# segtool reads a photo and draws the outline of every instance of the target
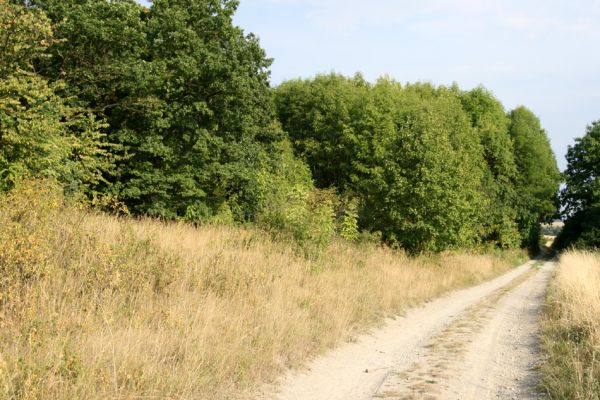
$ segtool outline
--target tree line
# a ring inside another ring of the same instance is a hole
[[[584,136],[576,139],[574,145],[569,147],[567,154],[567,168],[564,174],[565,186],[561,191],[561,203],[563,207],[562,214],[566,221],[563,229],[556,239],[554,245],[556,249],[561,250],[571,247],[587,249],[600,249],[600,119],[591,123],[587,128]]]
[[[270,60],[254,35],[245,33],[231,21],[239,2],[231,0],[155,0],[149,9],[129,0],[0,0],[0,190],[9,190],[26,176],[45,176],[58,180],[68,193],[82,195],[101,208],[121,203],[132,213],[193,222],[252,223],[292,236],[302,243],[325,245],[336,233],[351,241],[363,236],[417,252],[485,245],[507,248],[519,246],[538,248],[540,224],[557,213],[560,176],[550,144],[538,118],[524,106],[509,111],[483,86],[470,90],[422,83],[402,84],[385,76],[372,84],[358,75],[350,77],[333,74],[288,81],[272,89],[269,80]]]

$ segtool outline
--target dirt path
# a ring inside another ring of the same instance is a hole
[[[537,332],[539,310],[553,267],[553,263],[546,263],[541,268],[533,267],[532,261],[496,279],[474,287],[458,291],[410,311],[403,317],[388,321],[383,328],[347,344],[312,362],[307,370],[291,374],[283,379],[278,391],[263,394],[262,399],[293,400],[326,400],[409,399],[517,399],[537,398],[536,388],[537,376],[534,367],[538,361]]]

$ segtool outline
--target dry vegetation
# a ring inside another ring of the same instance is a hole
[[[600,399],[600,254],[596,253],[571,251],[561,255],[556,277],[549,294],[543,321],[543,342],[547,355],[543,370],[544,374],[543,385],[553,399]]]
[[[304,361],[413,304],[423,302],[453,288],[473,284],[503,272],[522,259],[522,253],[486,255],[448,253],[436,256],[409,258],[402,253],[370,244],[352,245],[337,241],[317,257],[307,258],[290,244],[275,240],[257,230],[228,227],[194,227],[182,224],[109,217],[69,206],[52,190],[30,185],[0,199],[0,398],[15,399],[133,399],[166,398],[223,399],[245,397],[261,383],[274,380],[283,370],[301,365]]]

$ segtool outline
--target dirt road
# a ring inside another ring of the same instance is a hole
[[[383,328],[347,344],[312,362],[307,370],[291,374],[283,379],[277,390],[263,396],[264,399],[290,400],[312,400],[423,399],[531,399],[540,397],[536,389],[538,378],[535,367],[539,361],[538,337],[538,322],[541,303],[554,266],[551,261],[537,267],[531,261],[496,279],[474,287],[458,291],[408,312],[402,317],[387,321]]]

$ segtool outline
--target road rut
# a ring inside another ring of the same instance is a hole
[[[553,263],[549,262],[538,268],[531,261],[495,279],[471,288],[460,290],[408,311],[405,316],[388,320],[384,327],[344,345],[313,361],[306,370],[291,373],[282,379],[277,389],[266,389],[259,399],[294,400],[317,400],[426,399],[490,399],[507,398],[530,399],[539,397],[536,388],[538,378],[535,366],[539,360],[538,337],[539,312],[547,285],[553,269]]]

